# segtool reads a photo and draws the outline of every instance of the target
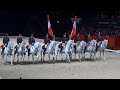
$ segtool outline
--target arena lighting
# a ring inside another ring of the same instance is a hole
[[[59,24],[60,22],[58,19],[57,23]]]

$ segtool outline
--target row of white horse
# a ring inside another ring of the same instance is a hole
[[[57,61],[57,57],[60,53],[61,57],[62,61],[63,60],[63,56],[61,55],[65,54],[66,55],[65,60],[68,60],[69,64],[70,63],[72,59],[72,55],[74,52],[75,58],[76,60],[76,54],[80,55],[79,56],[79,60],[85,59],[85,52],[89,52],[90,54],[90,58],[94,58],[94,59],[98,58],[96,56],[96,49],[97,45],[99,46],[98,50],[100,51],[100,58],[101,56],[101,52],[103,52],[104,60],[105,58],[104,54],[108,43],[108,40],[105,40],[101,42],[101,45],[99,42],[98,44],[96,40],[92,40],[88,45],[85,41],[82,41],[78,43],[74,43],[74,40],[69,40],[66,45],[61,42],[53,41],[48,45],[44,45],[44,44],[40,42],[36,42],[34,45],[29,47],[29,51],[30,57],[29,55],[28,57],[28,61],[30,58],[31,55],[32,56],[33,64],[34,62],[34,57],[36,56],[38,61],[39,60],[41,55],[41,61],[44,61],[45,54],[48,54],[49,60],[50,63],[50,57],[52,54],[53,60],[54,63],[56,59]],[[15,49],[12,42],[10,41],[7,46],[7,48],[6,46],[2,55],[2,61],[4,64],[7,60],[7,57],[10,56],[11,58],[11,65],[13,65],[14,59],[16,55],[15,53]],[[21,60],[23,62],[25,58],[25,56],[28,51],[28,49],[26,47],[26,43],[25,41],[21,41],[23,42],[19,44],[19,47],[17,51],[17,57],[18,61]],[[46,47],[46,50],[44,54],[44,48],[42,47]],[[61,47],[62,45],[63,49],[61,51]],[[87,47],[85,50],[86,45]],[[76,50],[75,48],[76,45]]]

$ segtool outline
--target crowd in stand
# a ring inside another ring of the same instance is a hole
[[[83,28],[78,28],[78,32],[80,32],[82,34],[89,33],[94,36],[97,36],[98,32],[101,32],[101,35],[104,36],[111,37],[115,37],[120,36],[120,29],[110,28],[100,28],[96,27],[98,28],[94,27],[81,27]]]

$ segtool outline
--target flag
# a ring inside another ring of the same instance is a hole
[[[47,15],[48,23],[48,32],[49,36],[53,39],[53,34],[52,27],[50,21],[49,15]]]
[[[75,17],[74,21],[71,34],[72,39],[76,39],[76,19]]]

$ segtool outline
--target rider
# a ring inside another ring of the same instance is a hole
[[[90,33],[87,35],[85,35],[85,41],[87,44],[85,47],[84,54],[87,48],[87,46],[89,46],[91,39],[92,41]]]
[[[17,40],[17,45],[18,45],[23,41],[22,36],[23,35],[19,34]]]
[[[47,47],[50,43],[50,39],[48,34],[47,34],[45,39],[44,40],[45,47],[42,49],[44,49],[44,53],[42,54],[45,54]]]
[[[20,33],[17,38],[17,45],[15,46],[16,50],[15,53],[17,53],[17,51],[21,42],[23,41],[22,36]]]
[[[4,48],[3,46],[2,50],[1,55],[3,54],[5,47],[7,47],[8,43],[10,40],[8,35],[7,33],[3,39]]]
[[[97,38],[97,42],[96,53],[98,49],[102,43],[102,39],[101,34],[99,31]],[[99,42],[99,46],[98,44]]]
[[[29,55],[30,50],[30,47],[34,45],[35,43],[35,41],[34,34],[31,34],[31,37],[29,39],[29,43],[28,54],[29,57],[30,53]]]
[[[68,41],[68,37],[67,39],[66,32],[63,36],[62,43],[61,50],[62,52],[64,45],[65,47]]]

